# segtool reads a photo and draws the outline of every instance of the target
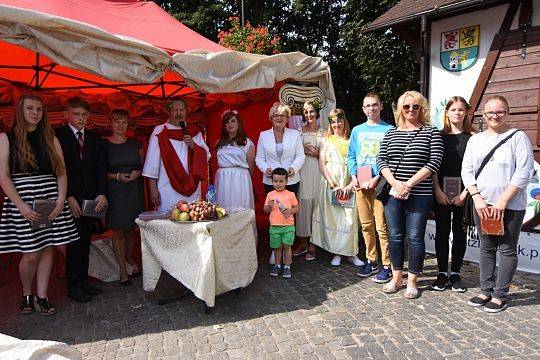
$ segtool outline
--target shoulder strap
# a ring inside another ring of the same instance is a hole
[[[475,179],[477,179],[483,169],[487,164],[497,149],[506,142],[515,134],[520,131],[523,131],[518,129],[519,130],[516,130],[496,144],[492,150],[486,155],[477,171],[476,171],[475,175]]]
[[[405,148],[401,156],[399,161],[394,170],[394,172],[395,172],[401,163],[406,152],[408,148],[412,143],[415,138],[424,128],[423,125],[416,133],[409,142]]]

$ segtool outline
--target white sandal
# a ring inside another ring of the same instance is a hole
[[[408,299],[413,299],[417,298],[419,294],[418,289],[417,287],[411,287],[407,285],[407,288],[404,294],[404,297]]]
[[[401,285],[397,285],[394,281],[391,281],[389,282],[383,286],[382,290],[384,293],[391,294],[395,293],[400,290],[403,286],[401,283]]]

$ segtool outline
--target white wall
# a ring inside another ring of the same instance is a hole
[[[456,16],[431,23],[431,44],[429,93],[430,109],[433,123],[440,127],[440,120],[436,118],[438,113],[444,108],[444,104],[449,97],[454,96],[461,96],[469,100],[481,70],[495,34],[499,31],[503,19],[509,4],[505,4],[485,10],[484,10]],[[443,68],[440,61],[441,41],[441,33],[466,27],[480,25],[480,39],[478,59],[475,64],[468,69],[458,72],[451,72]],[[534,2],[535,6],[540,0],[535,0]]]

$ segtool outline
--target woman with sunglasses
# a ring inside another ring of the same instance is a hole
[[[531,143],[525,132],[512,129],[508,123],[509,104],[505,97],[496,95],[488,98],[484,106],[483,119],[488,128],[484,131],[472,136],[466,147],[461,174],[465,185],[474,202],[475,209],[474,216],[480,239],[480,294],[470,299],[467,304],[477,307],[484,306],[485,312],[496,313],[506,309],[509,287],[517,267],[517,245],[526,207],[526,189],[534,170],[534,161]],[[504,235],[488,235],[481,232],[481,219],[494,219],[503,221]],[[504,139],[508,139],[499,146],[476,178],[476,174],[487,154]],[[498,271],[496,275],[497,252],[499,256]]]
[[[271,129],[262,131],[259,136],[255,160],[257,166],[263,174],[263,183],[266,194],[274,190],[272,183],[272,170],[279,167],[288,170],[288,180],[286,190],[293,192],[297,198],[298,196],[300,177],[299,171],[302,167],[305,160],[305,155],[300,132],[296,130],[287,128],[288,122],[292,112],[288,106],[275,102],[269,112],[269,119],[272,125]],[[280,263],[282,259],[274,259],[273,252],[269,264]]]
[[[254,168],[255,150],[253,142],[246,136],[241,118],[237,110],[226,110],[222,115],[222,125],[220,138],[215,145],[217,155],[218,169],[215,176],[216,196],[216,200],[222,207],[229,208],[235,208],[254,209],[254,198],[251,177]]]
[[[438,173],[433,176],[435,200],[435,219],[436,227],[435,244],[438,269],[439,273],[431,288],[437,291],[444,291],[449,284],[454,292],[465,292],[466,290],[461,281],[460,272],[466,248],[466,232],[463,225],[463,201],[466,194],[463,187],[460,187],[460,193],[450,196],[444,190],[446,181],[457,181],[461,186],[461,168],[465,149],[474,129],[466,116],[470,106],[465,99],[459,96],[454,96],[447,102],[444,113],[444,126],[441,132],[444,150],[442,161]],[[448,277],[449,238],[451,230],[453,235],[450,274]]]
[[[395,114],[397,128],[388,131],[382,141],[377,161],[380,171],[391,187],[389,196],[384,201],[386,206],[384,210],[388,226],[390,254],[392,266],[392,280],[383,287],[383,291],[387,293],[395,293],[404,286],[402,278],[405,253],[405,238],[408,238],[408,269],[407,288],[404,295],[408,300],[418,297],[417,279],[423,268],[425,248],[424,239],[426,224],[433,200],[433,186],[432,175],[438,171],[442,159],[443,145],[441,136],[437,128],[429,126],[429,112],[427,100],[419,93],[415,91],[408,91],[399,97]]]

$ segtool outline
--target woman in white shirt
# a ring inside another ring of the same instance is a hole
[[[287,169],[288,173],[288,180],[286,189],[294,193],[298,199],[298,194],[300,179],[299,171],[303,166],[305,159],[305,155],[301,136],[299,131],[286,127],[292,112],[289,107],[276,102],[274,103],[269,112],[269,119],[272,125],[271,129],[260,132],[255,160],[257,166],[263,174],[263,183],[266,194],[274,190],[271,175],[273,170],[278,167]],[[270,259],[270,264],[275,264],[274,251]]]
[[[220,138],[217,142],[215,147],[217,153],[218,169],[215,176],[216,194],[217,201],[222,207],[229,208],[235,208],[254,209],[254,201],[253,188],[251,178],[251,174],[254,168],[255,148],[253,142],[246,136],[240,116],[237,110],[226,110],[222,115],[222,126]]]
[[[480,239],[480,277],[481,293],[467,301],[470,306],[484,306],[485,312],[496,313],[505,310],[507,306],[507,296],[511,282],[517,266],[517,245],[526,207],[526,189],[534,169],[534,162],[531,143],[525,132],[512,129],[507,122],[509,107],[507,100],[501,96],[491,96],[484,105],[483,118],[489,129],[472,136],[468,142],[464,156],[461,175],[465,186],[472,197],[476,211],[474,215]],[[504,227],[504,236],[482,234],[480,227],[480,220],[485,218],[503,219]],[[475,175],[487,154],[502,140],[509,137],[507,141],[496,150],[476,179]],[[499,255],[498,273],[495,273],[496,267],[497,251]]]
[[[269,118],[272,125],[271,129],[261,132],[259,136],[255,161],[257,166],[263,174],[263,182],[266,194],[273,190],[271,175],[273,169],[280,167],[288,170],[288,181],[286,189],[294,193],[298,198],[298,193],[300,178],[299,172],[305,160],[305,155],[300,132],[286,127],[291,113],[290,107],[276,102],[271,108],[269,112]]]

